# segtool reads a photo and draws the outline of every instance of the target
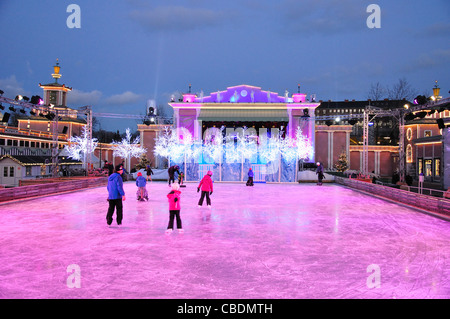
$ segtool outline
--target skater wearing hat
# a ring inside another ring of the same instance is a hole
[[[144,201],[145,198],[148,202],[148,194],[146,188],[146,184],[147,182],[145,178],[143,177],[141,172],[138,172],[136,180],[136,185],[138,188],[137,194],[138,196],[137,197],[139,201]]]
[[[123,172],[123,167],[119,165],[116,168],[114,173],[108,178],[108,182],[107,186],[109,206],[106,218],[108,225],[111,225],[113,219],[112,217],[115,209],[117,217],[116,220],[118,225],[121,225],[123,217],[123,205],[122,201],[125,201],[125,193],[123,189],[123,181],[121,175]]]
[[[198,186],[197,191],[197,192],[202,191],[200,199],[197,206],[201,207],[204,199],[206,195],[206,198],[207,205],[210,209],[211,207],[211,201],[209,195],[212,195],[213,191],[213,182],[211,178],[212,174],[213,174],[212,171],[208,171],[206,175],[203,177]]]

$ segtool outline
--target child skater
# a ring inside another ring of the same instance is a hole
[[[140,171],[137,175],[136,182],[136,186],[138,187],[137,196],[137,200],[142,201],[144,201],[144,197],[148,202],[148,194],[146,188],[146,184],[147,182],[145,178],[143,177],[141,172]]]
[[[171,184],[172,190],[167,196],[169,203],[169,212],[170,214],[169,219],[169,223],[166,232],[166,234],[171,234],[173,230],[174,218],[176,217],[177,224],[177,228],[179,233],[183,233],[182,224],[182,222],[180,216],[180,198],[181,192],[179,191],[180,187],[178,183],[176,182],[175,182]]]
[[[206,175],[203,177],[198,186],[197,191],[198,193],[200,190],[200,186],[202,191],[200,199],[197,206],[201,207],[203,203],[203,201],[206,195],[207,206],[211,209],[211,201],[209,195],[212,195],[213,191],[213,183],[211,177],[213,173],[211,172],[213,171],[208,171]]]

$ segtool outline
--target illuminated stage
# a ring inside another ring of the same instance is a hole
[[[184,234],[164,235],[169,219],[167,196],[169,189],[166,182],[148,184],[149,202],[136,201],[136,183],[128,181],[125,185],[124,219],[122,227],[106,227],[107,192],[105,187],[0,205],[2,216],[0,287],[0,298],[113,298],[222,299],[373,298],[391,298],[450,299],[450,274],[449,261],[450,223],[408,208],[366,195],[335,184],[256,184],[253,188],[237,183],[215,183],[211,209],[196,207],[199,196],[196,190],[197,183],[188,183],[181,193],[181,212]]]
[[[315,163],[315,121],[314,112],[320,103],[310,102],[306,99],[306,94],[298,92],[290,96],[288,91],[282,97],[276,93],[262,90],[258,87],[246,85],[230,87],[223,91],[214,92],[207,96],[197,96],[189,92],[183,95],[183,101],[168,103],[174,110],[174,130],[160,135],[156,147],[156,154],[167,159],[170,165],[178,165],[185,174],[188,181],[198,181],[209,170],[214,171],[213,178],[217,181],[245,181],[250,167],[255,173],[255,182],[296,182],[299,162]]]

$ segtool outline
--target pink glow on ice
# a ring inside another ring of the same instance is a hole
[[[187,183],[181,190],[181,217],[185,233],[165,235],[169,215],[166,195],[170,190],[165,182],[148,183],[149,202],[138,202],[135,197],[137,188],[134,181],[124,183],[126,195],[123,226],[107,228],[105,219],[107,207],[105,187],[0,205],[2,216],[0,243],[0,299],[38,298],[77,299],[121,298],[182,299],[300,299],[304,298],[369,299],[449,299],[450,222],[334,184],[255,184],[254,188],[237,183],[215,183],[211,209],[198,207],[197,183]],[[69,288],[67,284],[70,274],[67,269],[72,264],[80,267],[81,288]],[[375,264],[381,269],[381,284],[379,288],[368,287],[368,281],[373,274],[366,269]]]

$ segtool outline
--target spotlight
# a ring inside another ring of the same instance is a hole
[[[25,96],[23,96],[23,100],[24,100],[28,102],[30,99],[29,97]]]
[[[0,109],[3,110],[6,108],[0,103]]]
[[[52,113],[47,113],[49,114],[45,115],[46,118],[52,121],[55,117],[56,115]]]
[[[414,114],[410,113],[409,113],[405,116],[405,120],[407,121],[411,121],[414,120],[416,116]]]
[[[324,123],[328,126],[329,126],[333,124],[333,122],[329,120],[328,120]]]
[[[20,95],[17,95],[15,98],[16,101],[19,101],[23,99],[24,98]]]
[[[40,96],[36,95],[34,95],[33,97],[32,95],[30,102],[32,104],[36,104],[34,105],[40,104],[41,99],[42,100]]]
[[[0,96],[3,96],[4,92],[3,90],[0,90]]]
[[[3,117],[1,122],[4,122],[8,123],[9,122],[10,114],[8,113],[4,113]]]
[[[424,111],[422,111],[415,114],[415,115],[421,119],[425,118],[426,117],[428,113]]]
[[[16,112],[16,109],[12,106],[10,106],[9,109],[10,110],[13,112]]]
[[[30,114],[34,116],[37,114],[32,110],[31,112],[30,110]]]
[[[26,113],[25,109],[23,109],[19,110],[20,113],[25,114]]]

